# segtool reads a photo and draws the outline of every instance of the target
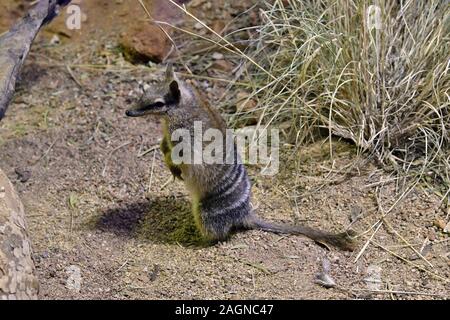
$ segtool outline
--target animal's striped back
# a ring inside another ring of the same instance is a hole
[[[235,226],[242,226],[245,219],[251,212],[250,202],[251,192],[251,184],[244,166],[236,155],[234,164],[222,164],[226,168],[220,178],[216,180],[209,190],[200,197],[200,213],[204,230],[208,233],[213,235],[217,239],[224,239],[228,235],[230,230]]]

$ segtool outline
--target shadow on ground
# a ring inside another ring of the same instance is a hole
[[[118,236],[147,240],[152,242],[159,243],[179,244],[183,246],[204,247],[210,245],[202,237],[196,228],[189,201],[185,198],[171,196],[167,197],[158,197],[143,201],[127,203],[116,207],[110,208],[102,212],[100,216],[95,223],[95,228],[106,232],[110,232]]]

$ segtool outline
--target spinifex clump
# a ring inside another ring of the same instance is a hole
[[[270,72],[266,73],[255,67],[251,71],[254,88],[259,88],[254,93],[265,110],[257,110],[261,124],[289,122],[296,144],[309,142],[317,131],[350,140],[362,150],[387,168],[423,178],[447,191],[450,185],[450,110],[449,45],[450,23],[449,19],[450,7],[446,1],[397,1],[379,0],[376,6],[369,6],[366,1],[336,1],[332,0],[308,1],[271,1],[260,14],[263,21],[252,57]]]

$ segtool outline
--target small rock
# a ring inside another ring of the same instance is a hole
[[[430,253],[432,249],[432,245],[431,243],[427,243],[427,244],[423,246],[423,247],[420,251],[420,255],[423,257],[427,257]],[[412,260],[412,261],[420,259],[421,257],[415,253],[409,258]]]
[[[443,230],[443,232],[448,233],[450,233],[450,221],[449,221]]]
[[[17,175],[18,180],[22,183],[24,183],[28,181],[31,177],[31,172],[29,169],[25,168],[17,168],[16,167],[15,172]]]
[[[336,282],[327,274],[323,273],[319,273],[321,274],[316,275],[315,283],[320,285],[326,288],[332,288],[336,286]]]
[[[214,52],[212,55],[212,58],[215,60],[222,60],[224,58],[223,54],[222,54],[218,52]]]
[[[56,35],[53,35],[50,41],[50,44],[54,46],[55,45],[59,45],[61,42],[60,37],[59,39],[58,35],[54,34]]]
[[[436,234],[434,230],[435,229],[430,228],[428,231],[428,235],[427,235],[429,240],[431,241],[435,241],[436,239]]]
[[[331,288],[336,286],[336,282],[334,280],[328,273],[330,272],[331,266],[330,262],[329,260],[325,258],[322,262],[322,272],[318,273],[315,278],[314,282],[326,288]]]
[[[357,221],[361,216],[362,210],[362,208],[358,206],[352,206],[351,209],[350,217],[350,221],[353,222]]]
[[[194,26],[194,29],[199,30],[203,28],[203,25],[201,23],[197,22]]]
[[[237,110],[243,112],[241,111],[248,112],[246,111],[251,111],[255,108],[257,104],[255,100],[251,98],[249,100],[249,94],[245,92],[239,92],[237,95]]]
[[[225,60],[217,60],[213,62],[212,67],[214,69],[220,70],[226,72],[228,72],[232,70],[234,66],[233,64]]]
[[[434,220],[433,225],[439,228],[439,229],[444,230],[446,226],[446,222],[442,219],[440,218],[438,218]]]
[[[212,25],[211,27],[217,34],[221,34],[224,29],[226,25],[224,21],[222,20],[215,20]]]
[[[148,276],[150,281],[155,281],[160,271],[160,268],[158,264],[154,264],[153,269],[151,272],[149,272]]]

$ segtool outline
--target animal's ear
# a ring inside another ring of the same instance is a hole
[[[177,80],[172,80],[169,85],[169,90],[170,96],[175,102],[179,102],[181,95],[181,94],[178,82]]]
[[[168,83],[169,87],[169,94],[171,99],[175,102],[179,102],[181,95],[178,80],[173,70],[173,66],[171,62],[167,65],[166,72],[166,83]]]
[[[166,72],[166,82],[169,83],[176,79],[173,71],[173,65],[174,64],[170,63],[167,65]]]

